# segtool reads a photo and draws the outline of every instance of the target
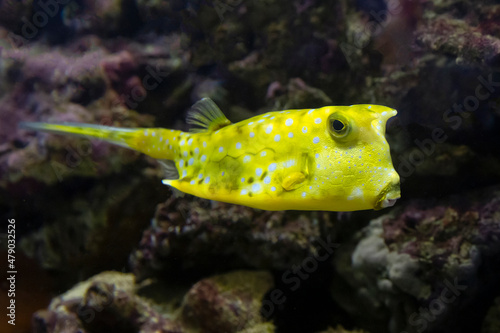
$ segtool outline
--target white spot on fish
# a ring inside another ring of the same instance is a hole
[[[249,192],[245,189],[242,189],[240,193],[241,195],[245,195]]]
[[[184,167],[184,161],[182,158],[179,162],[179,167],[182,168]]]
[[[187,173],[187,170],[183,170],[182,174],[182,178],[186,177]]]
[[[285,122],[286,126],[291,126],[293,124],[293,120],[290,118],[288,118]]]
[[[159,142],[162,142],[163,141],[163,137],[160,137]],[[124,140],[123,137],[122,140]]]
[[[200,159],[202,161],[200,162],[205,162],[207,157],[205,156],[207,155],[202,155]]]
[[[183,154],[184,157],[187,157],[188,153],[187,151],[184,151]]]
[[[224,149],[221,145],[221,148],[220,146],[218,150],[221,154],[222,153]]]
[[[312,109],[308,111],[308,114],[310,114],[316,110],[314,109]]]
[[[269,172],[270,170],[271,172],[276,170],[277,164],[275,163],[271,163],[268,168]]]
[[[241,178],[241,181],[242,183],[245,182],[245,178]]]
[[[274,116],[270,118],[271,120],[275,119],[275,116]]]
[[[192,145],[193,140],[194,139],[190,138],[187,143],[188,145]]]
[[[307,128],[305,125],[302,129],[303,134],[304,133],[307,133]]]
[[[294,134],[291,132],[289,132],[288,135],[289,138],[293,138]]]
[[[195,155],[196,154],[199,154],[199,149],[197,146],[194,150]]]
[[[266,128],[265,132],[266,134],[270,134],[272,131],[273,127],[274,126],[270,125]]]
[[[200,179],[204,178],[203,177],[203,174],[199,174],[198,177]]]
[[[313,140],[314,145],[315,144],[319,143],[320,140],[319,137],[314,137]]]
[[[306,197],[307,193],[306,192],[302,192],[301,196],[302,194],[302,197]]]
[[[202,144],[205,149],[207,147],[207,143],[206,142],[202,142],[204,143]]]
[[[250,132],[249,136],[252,138],[256,135],[255,134],[254,132]]]
[[[319,158],[319,153],[316,153],[315,156],[315,158]]]
[[[250,126],[254,124],[254,122],[249,122],[248,125]]]
[[[381,113],[382,116],[386,116],[387,114],[387,112],[385,111]]]
[[[348,200],[352,200],[356,198],[359,198],[363,196],[363,191],[359,188],[355,188],[347,198]]]
[[[188,162],[188,165],[193,165],[194,163],[194,158],[190,158]]]
[[[246,155],[243,160],[243,162],[247,163],[248,162],[252,159],[251,158],[249,155]]]
[[[368,109],[371,109],[372,108],[371,104],[369,107],[368,105]]]
[[[270,176],[266,176],[264,179],[264,183],[266,184],[270,184],[271,180]]]
[[[261,188],[260,183],[254,183],[252,186],[252,191],[254,192],[258,192],[260,189]]]
[[[263,157],[267,155],[267,152],[266,151],[262,151],[260,155]]]
[[[156,136],[156,132],[152,132],[152,136],[155,137]]]
[[[222,171],[221,176],[224,176],[225,175],[225,171]]]
[[[181,140],[180,142],[180,146],[183,146],[185,144],[185,140]]]
[[[242,146],[240,142],[237,142],[236,145],[236,149],[241,149]]]
[[[276,134],[274,138],[274,141],[279,142],[281,137],[280,136],[279,134]]]
[[[314,122],[317,124],[320,124],[322,120],[321,118],[316,118]]]
[[[256,168],[256,174],[257,176],[261,176],[263,171],[262,168]]]
[[[276,187],[274,186],[272,186],[271,189],[272,192],[276,191]]]
[[[190,183],[190,185],[194,185],[195,184],[195,180],[191,180]]]
[[[146,136],[148,136],[148,131],[146,130],[145,129],[143,135]]]
[[[204,182],[207,184],[210,182],[210,177],[208,177],[210,176],[206,177]]]

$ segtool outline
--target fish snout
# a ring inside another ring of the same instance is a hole
[[[390,181],[382,191],[375,205],[374,209],[378,210],[384,208],[393,206],[396,202],[401,196],[400,191],[400,185],[399,176],[395,173],[394,173]]]

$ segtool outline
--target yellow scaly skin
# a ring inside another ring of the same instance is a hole
[[[392,164],[389,146],[384,136],[387,119],[396,115],[396,111],[387,107],[375,105],[355,105],[351,106],[330,106],[316,109],[294,110],[271,112],[214,130],[192,133],[158,128],[148,129],[124,129],[87,125],[73,126],[38,123],[25,123],[24,127],[52,132],[73,134],[100,138],[144,153],[155,158],[174,161],[179,179],[164,179],[164,183],[186,193],[208,199],[243,205],[266,210],[311,210],[350,211],[368,209],[379,209],[393,205],[400,196],[399,177]]]

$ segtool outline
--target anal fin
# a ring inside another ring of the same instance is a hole
[[[179,182],[178,181],[180,177],[174,161],[170,160],[158,160],[163,169],[165,178],[162,181],[163,184],[170,186],[175,197],[182,197],[186,194],[185,193],[177,189],[172,183],[177,182]]]

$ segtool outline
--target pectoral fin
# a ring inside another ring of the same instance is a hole
[[[309,174],[309,165],[310,159],[308,153],[303,153],[300,158],[295,165],[289,168],[289,173],[284,176],[282,183],[282,187],[287,191],[295,190],[304,184],[304,181],[308,178]]]
[[[290,191],[299,188],[302,184],[306,178],[305,174],[301,172],[292,172],[292,173],[288,175],[284,178],[282,182],[282,186],[286,191]]]

